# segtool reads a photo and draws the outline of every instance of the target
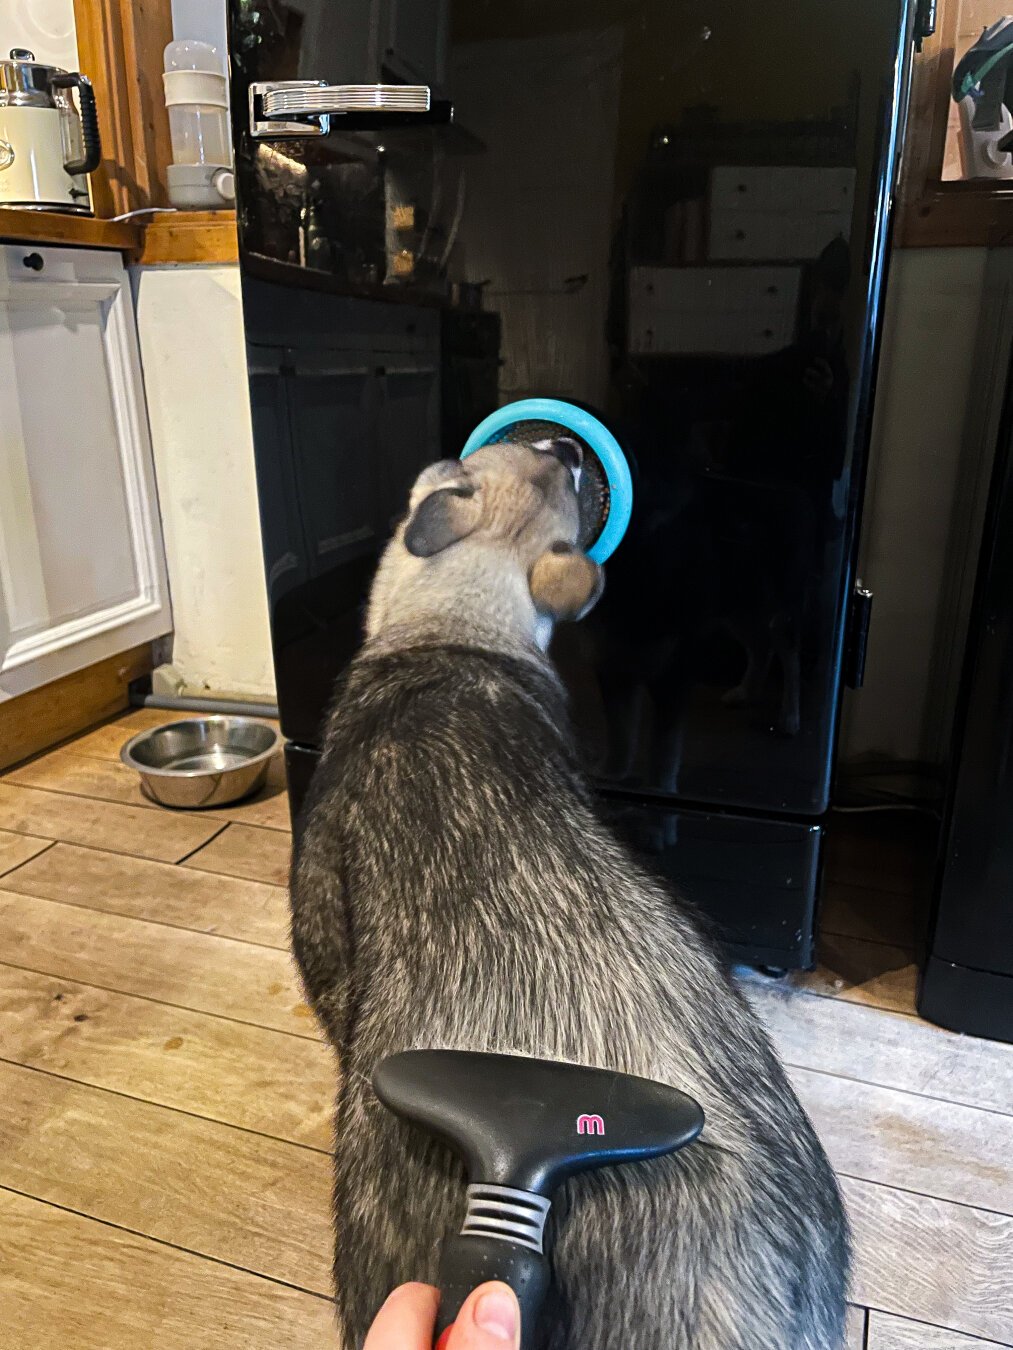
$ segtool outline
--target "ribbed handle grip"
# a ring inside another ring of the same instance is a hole
[[[437,1343],[453,1325],[464,1303],[475,1288],[489,1281],[502,1281],[511,1287],[517,1296],[521,1311],[521,1350],[533,1350],[537,1343],[537,1326],[549,1283],[549,1267],[543,1254],[525,1246],[516,1246],[499,1239],[473,1236],[457,1236],[448,1241],[442,1255],[439,1280],[441,1297],[437,1328]]]

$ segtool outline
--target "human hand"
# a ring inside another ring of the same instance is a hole
[[[487,1283],[474,1290],[462,1307],[444,1350],[518,1350],[520,1342],[520,1315],[516,1296],[506,1284]],[[393,1291],[379,1312],[367,1336],[363,1350],[432,1350],[439,1299],[438,1291],[427,1285],[414,1283],[404,1285]]]

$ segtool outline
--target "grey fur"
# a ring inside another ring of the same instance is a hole
[[[573,481],[564,464],[519,447],[499,447],[425,472],[411,497],[412,516],[431,492],[457,483],[475,514],[464,537],[424,559],[410,555],[398,530],[377,572],[365,644],[339,689],[295,856],[292,883],[292,940],[308,994],[340,1058],[335,1167],[337,1312],[346,1350],[356,1350],[390,1288],[407,1279],[435,1280],[440,1243],[459,1226],[465,1202],[461,1167],[447,1151],[386,1113],[368,1084],[377,1060],[404,1048],[434,1046],[522,1053],[608,1067],[665,1081],[697,1097],[708,1116],[702,1139],[674,1158],[594,1173],[569,1183],[553,1207],[555,1301],[546,1322],[550,1350],[841,1350],[849,1240],[841,1199],[825,1155],[762,1031],[684,905],[636,863],[600,819],[578,768],[561,683],[540,648],[545,609],[529,592],[549,553],[596,597],[597,580],[586,559],[551,544],[575,542],[577,522]]]

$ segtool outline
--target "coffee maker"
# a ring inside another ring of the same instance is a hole
[[[7,60],[0,60],[0,206],[91,215],[87,177],[101,162],[101,144],[95,99],[90,82],[84,75],[37,62],[32,51],[15,47]],[[78,90],[80,109],[74,103],[72,91]]]

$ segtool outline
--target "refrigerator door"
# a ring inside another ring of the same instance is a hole
[[[1013,377],[1011,373],[986,514],[954,737],[948,810],[943,832],[936,901],[928,954],[919,993],[919,1011],[928,1018],[954,1030],[1013,1041]]]
[[[570,685],[591,771],[609,791],[751,813],[813,818],[827,808],[857,507],[861,492],[909,19],[904,0],[858,0],[853,4],[662,0],[368,0],[231,1],[230,17],[239,230],[261,504],[283,730],[294,742],[315,746],[331,682],[356,645],[370,573],[415,472],[431,458],[458,454],[474,424],[503,402],[552,394],[594,409],[620,438],[634,471],[632,527],[607,569],[606,597],[586,622],[558,634],[553,651]]]

